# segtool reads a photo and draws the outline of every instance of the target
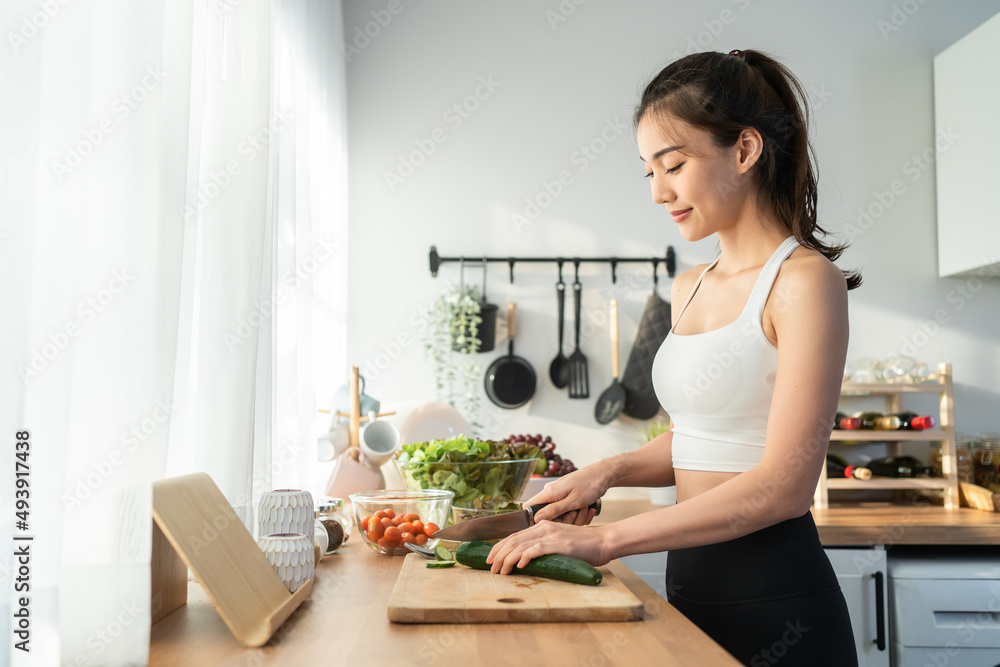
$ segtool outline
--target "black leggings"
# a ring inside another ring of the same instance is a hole
[[[666,585],[669,602],[743,664],[755,667],[778,665],[782,667],[856,667],[858,663],[848,609],[832,567],[823,549],[811,514],[807,513],[800,517],[784,521],[751,534],[721,543],[670,551],[667,558]]]

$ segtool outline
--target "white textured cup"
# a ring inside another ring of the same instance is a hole
[[[263,537],[274,534],[293,533],[308,535],[313,534],[314,510],[314,504],[311,494],[307,491],[295,489],[280,489],[263,494],[258,506],[258,537]]]
[[[294,533],[285,533],[266,536],[258,539],[258,545],[261,549],[285,586],[293,593],[307,581],[313,577],[315,564],[315,542],[304,534]]]
[[[389,460],[399,447],[401,443],[400,434],[397,428],[389,422],[384,420],[370,420],[360,434],[360,447],[364,455],[366,464],[373,468],[378,468]]]

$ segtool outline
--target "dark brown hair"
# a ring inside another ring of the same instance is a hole
[[[799,81],[786,67],[765,53],[748,50],[731,54],[712,52],[690,54],[668,65],[646,86],[634,116],[635,126],[649,113],[675,118],[694,128],[709,132],[718,147],[731,147],[745,128],[755,128],[764,139],[762,154],[753,168],[753,181],[761,202],[801,245],[816,250],[834,262],[848,246],[825,244],[816,237],[828,233],[817,224],[817,183],[813,154],[807,135],[809,115],[808,100]],[[860,272],[845,272],[848,290],[861,285]]]

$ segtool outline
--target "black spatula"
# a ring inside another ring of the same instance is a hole
[[[612,362],[613,382],[600,396],[595,407],[595,419],[600,424],[605,425],[616,419],[623,409],[626,401],[625,390],[619,380],[619,351],[618,328],[618,309],[616,300],[612,299],[610,305],[610,331],[612,351]]]

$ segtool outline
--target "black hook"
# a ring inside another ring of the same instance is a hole
[[[616,276],[617,258],[611,258],[610,263],[611,266],[612,284],[616,284]]]
[[[574,282],[578,284],[579,282],[579,267],[581,262],[580,258],[574,258],[573,263],[574,261],[574,267],[575,275]]]
[[[515,260],[512,256],[508,258],[510,277],[510,283],[513,284],[514,280],[514,270]]]
[[[667,271],[670,278],[674,278],[676,271],[676,259],[674,250],[673,246],[668,246],[667,250],[666,259]]]
[[[432,277],[436,277],[440,266],[441,262],[440,256],[435,246],[431,246],[429,257],[430,270],[432,275]]]
[[[557,259],[558,267],[558,283],[564,284],[562,270],[564,261],[561,257]]]
[[[653,267],[653,277],[654,291],[658,285],[658,265],[660,260],[657,258],[652,259]]]

